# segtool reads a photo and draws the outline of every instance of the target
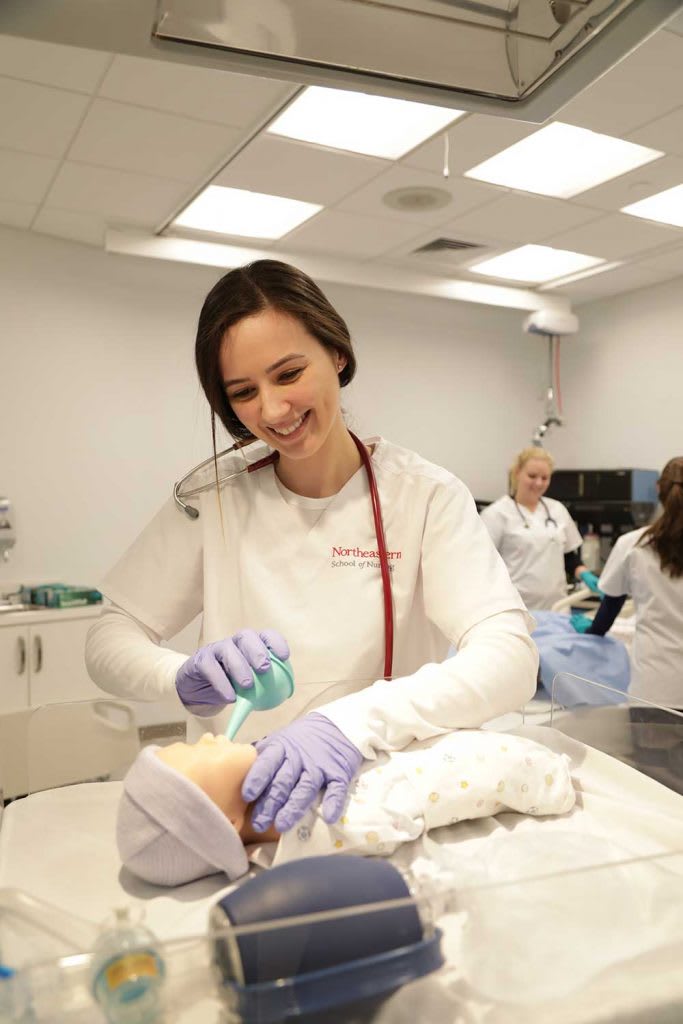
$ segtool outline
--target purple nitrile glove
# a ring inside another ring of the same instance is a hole
[[[323,788],[325,792],[322,804],[322,816],[329,825],[337,820],[342,813],[349,786],[363,760],[362,754],[328,718],[313,711],[254,744],[259,755],[248,772],[242,787],[242,796],[248,803],[255,801],[252,813],[252,827],[259,832],[266,831],[273,823],[280,832],[286,832],[301,818]]]
[[[176,677],[176,688],[183,705],[194,714],[203,717],[214,715],[236,699],[234,685],[249,688],[253,686],[252,669],[260,675],[268,670],[271,664],[270,652],[283,661],[288,659],[290,654],[286,640],[274,630],[268,630],[258,633],[251,629],[244,629],[233,636],[201,647],[179,667]]]

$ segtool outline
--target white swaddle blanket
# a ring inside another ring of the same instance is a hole
[[[263,847],[253,851],[255,863],[275,865],[303,857],[327,853],[347,853],[388,856],[400,846],[437,827],[511,811],[537,816],[565,814],[574,806],[575,796],[566,755],[555,753],[531,739],[482,730],[461,730],[413,745],[401,752],[381,753],[375,761],[366,762],[352,785],[343,815],[333,826],[323,820],[318,805],[310,809],[298,825],[281,837],[270,860]]]

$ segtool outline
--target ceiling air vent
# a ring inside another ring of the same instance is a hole
[[[442,237],[433,240],[425,244],[414,250],[414,254],[431,253],[436,253],[450,251],[461,251],[486,248],[479,243],[474,243],[458,239]]]

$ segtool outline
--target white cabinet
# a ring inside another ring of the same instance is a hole
[[[24,626],[9,626],[0,627],[0,712],[5,712],[19,710],[29,705],[28,661],[28,629]]]
[[[88,610],[80,615],[62,611],[16,613],[6,613],[0,621],[0,713],[38,705],[92,699],[103,696],[103,692],[88,677],[84,661],[85,638],[88,630],[99,610]]]

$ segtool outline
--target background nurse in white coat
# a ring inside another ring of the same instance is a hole
[[[527,630],[531,621],[479,517],[471,495],[458,478],[414,453],[376,437],[363,442],[371,458],[382,508],[391,575],[395,629],[392,679],[383,679],[385,636],[382,586],[368,482],[361,455],[342,417],[340,389],[355,375],[355,356],[346,324],[315,283],[295,267],[265,259],[227,273],[211,290],[200,313],[195,352],[201,384],[215,418],[237,439],[260,438],[280,454],[277,461],[200,496],[198,519],[188,518],[170,498],[101,584],[112,604],[91,629],[85,651],[89,671],[98,686],[124,697],[154,700],[175,692],[185,707],[222,733],[236,684],[251,685],[253,673],[267,670],[271,654],[292,659],[295,695],[275,711],[251,714],[240,733],[240,740],[267,736],[257,744],[259,755],[244,784],[244,799],[256,802],[253,827],[288,830],[323,789],[322,815],[331,822],[341,814],[348,786],[362,759],[461,727],[475,727],[526,702],[535,690],[538,655]],[[202,613],[200,649],[190,658],[161,645]],[[449,645],[459,649],[456,657],[447,660]]]
[[[629,694],[674,708],[683,708],[683,457],[676,457],[667,463],[658,482],[659,497],[663,510],[652,525],[625,533],[617,539],[598,581],[605,596],[592,622],[586,615],[572,615],[572,622],[577,631],[601,636],[608,632],[629,594],[633,598],[636,622],[632,651],[632,667]]]
[[[510,469],[510,493],[483,509],[481,515],[520,595],[529,609],[549,609],[567,594],[566,576],[581,579],[594,593],[598,593],[598,578],[580,560],[581,535],[565,506],[557,500],[544,497],[550,483],[554,462],[548,451],[538,447],[528,447],[517,455]]]

